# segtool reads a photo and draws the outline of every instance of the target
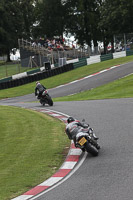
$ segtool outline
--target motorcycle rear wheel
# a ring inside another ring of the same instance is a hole
[[[52,97],[47,97],[48,102],[49,106],[53,106],[53,102],[51,98]]]
[[[99,152],[98,149],[87,141],[84,146],[85,146],[86,151],[92,155],[94,156],[98,156]]]

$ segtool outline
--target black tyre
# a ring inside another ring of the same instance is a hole
[[[47,97],[47,99],[49,106],[53,106],[53,99],[52,101],[51,97]]]
[[[45,106],[45,101],[42,99],[40,99],[40,103],[44,106]]]
[[[40,104],[43,104],[43,102],[40,98]]]
[[[88,142],[86,142],[85,145],[84,145],[87,152],[94,156],[98,156],[99,151],[98,150],[97,148]]]

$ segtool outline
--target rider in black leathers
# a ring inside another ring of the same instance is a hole
[[[40,99],[42,95],[43,91],[47,90],[46,89],[38,80],[36,83],[35,93],[35,97],[36,95],[38,99]],[[38,92],[39,92],[39,93],[38,94]]]
[[[67,124],[68,123],[66,127],[65,131],[69,139],[74,141],[75,147],[77,147],[76,141],[76,137],[77,133],[82,132],[89,133],[87,134],[92,134],[93,137],[96,142],[98,139],[98,137],[93,133],[93,129],[88,126],[90,125],[81,122],[77,120],[76,121],[73,117],[69,117],[67,120]]]

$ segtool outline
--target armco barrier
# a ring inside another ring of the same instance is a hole
[[[67,63],[67,64],[79,62],[79,59],[78,58],[76,59],[66,61]]]
[[[13,79],[21,78],[27,76],[27,72],[22,72],[24,73],[15,74],[17,75],[12,75],[12,79],[15,80]]]
[[[81,58],[80,57],[79,62],[77,62],[73,63],[74,68],[76,68],[87,65],[87,58]]]
[[[95,63],[99,63],[100,61],[100,55],[95,55],[97,56],[91,56],[91,57],[87,59],[87,65]]]
[[[103,55],[100,56],[101,62],[104,61],[108,60],[113,59],[113,54],[112,53]]]
[[[28,75],[40,72],[40,68],[30,71],[28,71],[27,74]]]
[[[123,52],[119,52],[113,53],[113,57],[114,59],[122,57],[125,57],[126,55],[126,51],[121,51]]]
[[[126,56],[128,56],[133,55],[133,50],[127,50],[126,52]]]
[[[12,77],[8,77],[8,78],[1,79],[0,82],[0,83],[4,82],[8,82],[8,81],[12,80]]]
[[[32,82],[39,80],[41,80],[55,75],[63,73],[67,71],[73,70],[74,69],[73,64],[73,63],[69,64],[68,64],[61,67],[54,68],[50,70],[42,71],[44,72],[39,72],[34,74],[30,74],[26,76],[22,77],[18,78],[20,79],[14,79],[13,81],[13,79],[6,82],[0,82],[0,90],[3,89],[5,89],[15,87],[26,84]]]

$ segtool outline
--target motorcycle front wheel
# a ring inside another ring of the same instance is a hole
[[[99,151],[98,150],[98,149],[87,141],[84,145],[87,152],[94,156],[98,156]]]

